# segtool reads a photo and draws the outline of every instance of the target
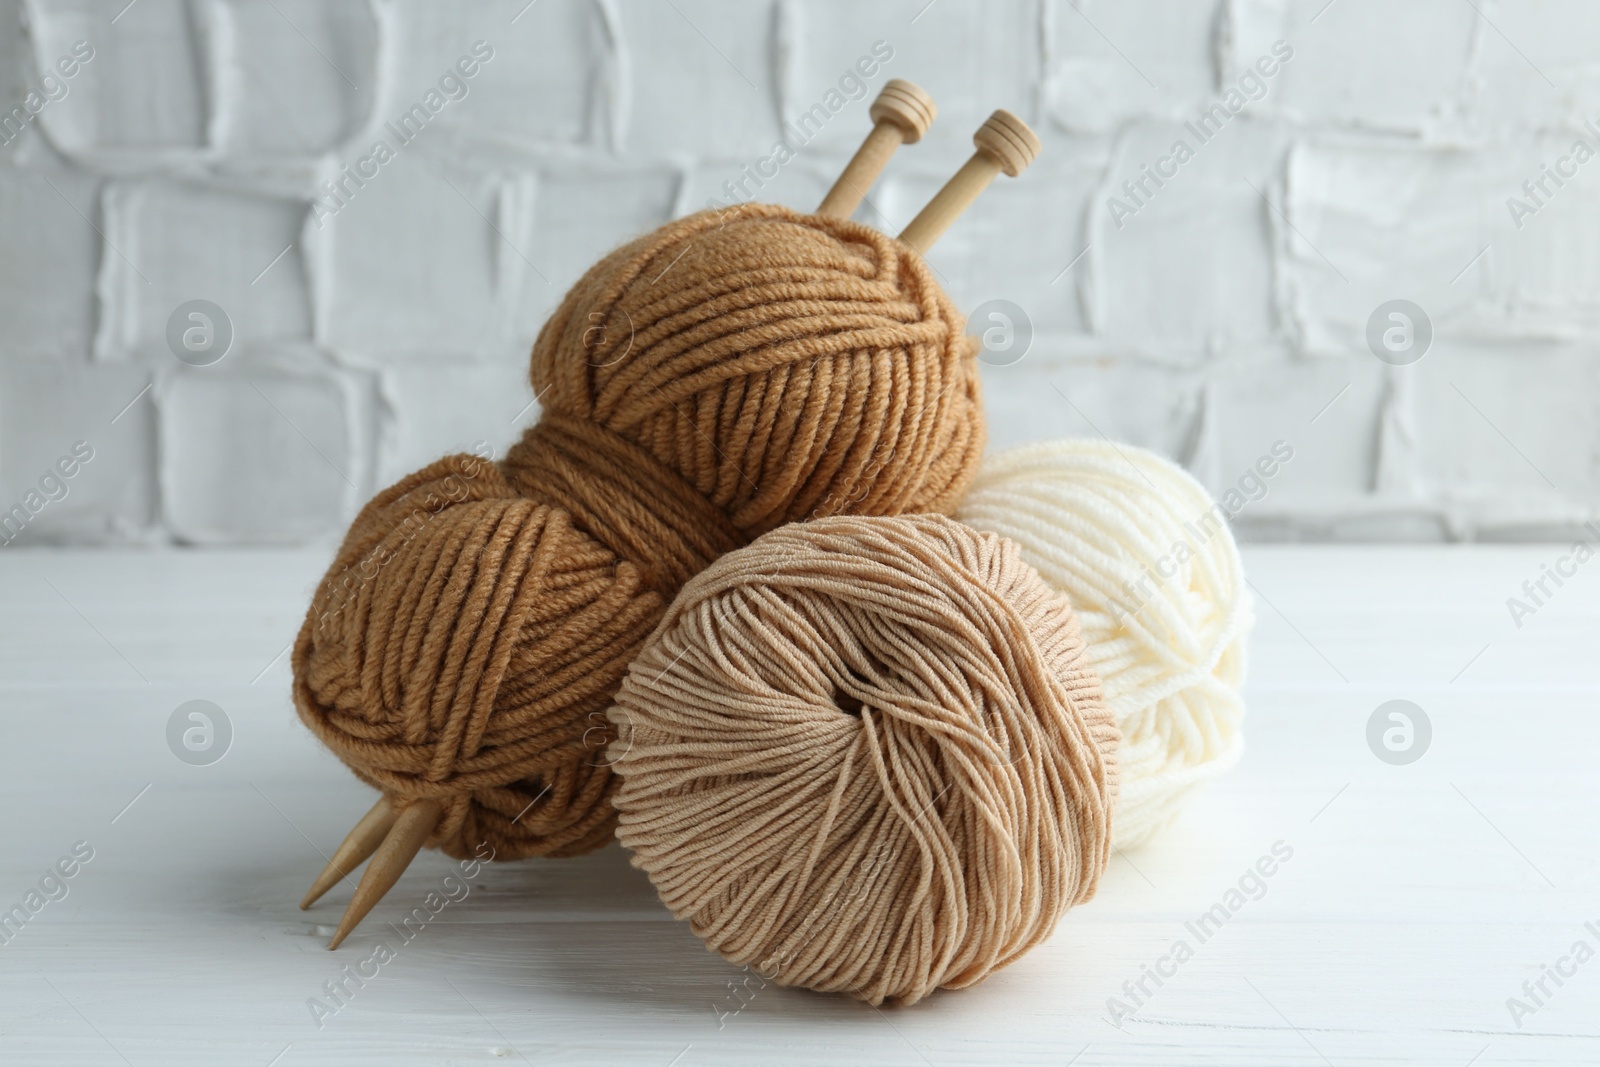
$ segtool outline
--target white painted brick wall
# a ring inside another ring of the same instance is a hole
[[[867,102],[889,76],[917,80],[940,102],[940,119],[925,142],[901,151],[860,217],[896,232],[970,151],[970,133],[995,106],[1014,109],[1040,132],[1045,152],[1021,181],[1000,180],[931,256],[959,304],[1008,299],[1026,311],[1035,333],[1024,359],[984,369],[994,447],[1065,434],[1105,434],[1172,454],[1221,492],[1281,438],[1296,455],[1238,518],[1246,536],[1297,538],[1524,538],[1563,534],[1600,509],[1600,162],[1585,164],[1517,227],[1505,202],[1557,161],[1600,115],[1600,7],[1591,0],[1027,0],[762,0],[500,0],[462,5],[400,0],[0,0],[0,111],[30,118],[0,153],[0,510],[40,505],[16,541],[244,543],[334,539],[371,492],[449,449],[507,445],[538,414],[524,377],[526,353],[545,315],[586,266],[616,243],[719,196],[881,39],[894,56],[758,196],[811,208],[865,131]],[[365,154],[479,40],[494,50],[474,78],[332,215],[312,200]],[[1399,297],[1421,304],[1434,325],[1434,346],[1418,364],[1391,368],[1367,350],[1366,322],[1378,304]],[[193,298],[220,304],[237,334],[227,358],[204,368],[181,363],[167,348],[168,317]],[[1282,40],[1294,50],[1254,99],[1202,144],[1188,126]],[[1120,220],[1107,203],[1183,138],[1195,153]],[[59,493],[49,472],[81,440],[94,451]],[[81,40],[94,50],[69,79],[44,80]]]

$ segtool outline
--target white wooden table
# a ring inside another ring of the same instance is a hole
[[[0,951],[0,1064],[652,1064],[1222,1064],[1511,1064],[1600,1062],[1600,959],[1587,961],[1517,1026],[1506,1004],[1581,939],[1600,950],[1600,713],[1600,568],[1582,571],[1518,630],[1504,603],[1562,549],[1529,548],[1253,548],[1246,560],[1262,599],[1252,651],[1247,756],[1152,845],[1114,860],[1095,901],[1069,914],[1050,943],[979,987],[896,1011],[771,986],[736,998],[733,971],[669,916],[617,846],[583,859],[486,868],[466,899],[447,908],[320,1026],[307,1002],[373,946],[450,871],[450,860],[427,853],[339,954],[322,947],[349,891],[340,887],[309,914],[295,908],[308,880],[371,797],[293,718],[285,653],[324,553],[0,552],[0,909],[19,902],[81,840],[94,854]],[[185,765],[167,748],[166,722],[177,705],[200,698],[225,708],[235,733],[225,758],[208,766]],[[1382,701],[1415,700],[1433,722],[1432,746],[1418,763],[1392,767],[1368,750],[1365,724]],[[1200,945],[1186,928],[1280,840],[1294,853],[1220,931]],[[1195,953],[1116,1028],[1106,1006],[1184,937]]]

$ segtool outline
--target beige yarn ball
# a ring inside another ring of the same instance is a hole
[[[1146,450],[1094,439],[1062,439],[1017,448],[985,457],[972,489],[956,513],[963,522],[1017,541],[1024,557],[1051,585],[1071,598],[1123,739],[1119,753],[1121,794],[1114,824],[1114,843],[1121,849],[1141,844],[1169,823],[1195,788],[1235,764],[1241,752],[1247,638],[1253,619],[1251,598],[1225,509],[1196,480],[1171,461]]]
[[[1090,898],[1107,861],[1118,739],[1069,602],[1043,582],[1011,542],[935,515],[894,518],[830,518],[780,528],[725,556],[686,585],[627,674],[612,710],[620,838],[676,917],[686,920],[710,948],[778,983],[847,994],[872,1003],[914,1003],[936,988],[971,986],[1049,936],[1062,912]]]

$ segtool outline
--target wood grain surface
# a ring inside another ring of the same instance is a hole
[[[457,863],[427,852],[337,954],[323,948],[352,887],[337,886],[307,914],[295,907],[306,885],[373,797],[297,724],[288,698],[287,646],[325,557],[319,552],[127,552],[44,550],[0,553],[0,907],[44,901],[0,946],[0,1062],[7,1064],[630,1064],[1111,1065],[1490,1065],[1600,1062],[1600,959],[1568,963],[1536,1007],[1524,991],[1584,941],[1599,950],[1600,571],[1581,570],[1517,628],[1504,602],[1565,549],[1537,546],[1454,548],[1256,547],[1245,552],[1260,616],[1251,648],[1247,755],[1148,847],[1115,856],[1096,900],[1068,915],[1050,942],[981,986],[897,1011],[760,984],[704,950],[615,846],[583,859],[486,867],[465,879]],[[1367,719],[1389,699],[1413,700],[1432,722],[1432,745],[1417,763],[1392,767],[1368,750]],[[189,700],[214,701],[233,727],[227,755],[208,766],[183,763],[167,746],[167,720]],[[1201,941],[1189,926],[1220,902],[1229,918]],[[1246,878],[1275,847],[1293,852],[1266,877]],[[1536,1008],[1513,1019],[1511,997]],[[1144,973],[1165,957],[1161,985]]]

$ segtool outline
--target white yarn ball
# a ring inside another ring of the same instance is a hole
[[[1241,562],[1224,510],[1195,479],[1170,461],[1140,448],[1089,439],[1066,439],[1027,446],[987,457],[956,516],[971,526],[1012,538],[1049,585],[1069,596],[1104,686],[1105,699],[1124,734],[1118,758],[1121,795],[1112,826],[1116,847],[1139,845],[1167,824],[1192,788],[1236,763],[1241,751],[1246,637],[1254,616]]]

